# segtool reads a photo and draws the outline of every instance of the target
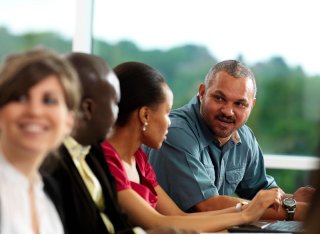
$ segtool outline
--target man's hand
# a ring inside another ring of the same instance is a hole
[[[249,204],[243,209],[243,213],[245,216],[246,222],[250,222],[258,220],[266,211],[270,206],[274,209],[273,213],[277,213],[280,207],[281,207],[282,199],[282,190],[278,188],[273,188],[275,189],[265,190],[260,190]]]
[[[282,206],[282,201],[286,196],[285,192],[280,188],[278,187],[276,187],[269,190],[274,190],[278,192],[280,194],[281,200],[280,198],[281,202],[278,204],[274,204],[269,208],[272,208],[276,211],[280,210],[279,209],[279,205]]]
[[[293,195],[294,199],[298,202],[310,202],[311,199],[315,191],[314,187],[306,186],[305,187],[301,187],[298,189],[296,191]]]

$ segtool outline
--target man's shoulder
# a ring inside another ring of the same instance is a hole
[[[100,143],[95,143],[97,144],[93,144],[90,146],[90,150],[87,156],[89,158],[93,160],[96,160],[101,162],[105,162],[104,152],[103,151],[100,145]]]
[[[189,140],[193,139],[194,140],[199,139],[200,135],[197,126],[194,122],[186,120],[187,119],[175,119],[171,120],[171,124],[168,130],[167,139],[168,142],[174,142],[178,141],[179,142],[183,142],[189,139]]]
[[[105,157],[104,153],[99,142],[99,144],[95,144],[91,145],[90,151],[88,155],[86,156],[86,160],[92,170],[93,170],[94,174],[102,178],[105,176],[110,177],[112,177],[112,180],[114,180],[112,175],[111,174],[110,169]]]
[[[57,149],[57,150],[51,153],[46,157],[41,166],[39,170],[42,175],[47,175],[59,180],[59,182],[64,181],[68,181],[66,180],[71,179],[70,175],[74,169],[73,167],[74,167],[72,159],[67,149],[62,145]]]
[[[240,137],[241,141],[241,145],[245,145],[249,147],[252,147],[257,145],[258,144],[255,136],[253,132],[249,126],[245,125],[242,126],[242,127],[238,129],[238,133]]]
[[[44,172],[51,173],[59,168],[64,164],[64,160],[62,156],[59,147],[59,149],[56,150],[52,152],[48,155],[47,156],[43,162],[40,168],[40,172]]]
[[[195,96],[186,104],[182,106],[171,111],[170,115],[169,115],[171,119],[181,119],[185,120],[192,119],[196,118],[196,114],[197,114],[195,110],[198,108],[197,99],[197,97]]]
[[[246,139],[254,138],[255,137],[253,132],[249,126],[245,125],[244,125],[238,129],[238,134],[239,132],[240,137],[244,137]]]
[[[193,128],[196,126],[197,118],[195,115],[195,114],[190,108],[186,108],[184,105],[183,107],[176,109],[171,112],[169,116],[171,121],[171,125],[169,125],[173,128]]]
[[[170,116],[171,123],[167,137],[169,143],[174,143],[174,145],[178,145],[184,148],[190,148],[194,149],[194,145],[207,145],[208,139],[212,139],[212,135],[209,129],[202,120],[198,108],[195,98],[186,105],[180,108],[173,110]]]

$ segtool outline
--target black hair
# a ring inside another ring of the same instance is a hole
[[[118,118],[115,125],[121,126],[125,125],[133,111],[141,107],[146,106],[153,108],[164,101],[165,97],[163,89],[163,85],[166,85],[166,81],[160,72],[152,67],[146,64],[139,62],[127,62],[120,64],[113,69],[120,82],[121,97],[119,105],[119,111]]]

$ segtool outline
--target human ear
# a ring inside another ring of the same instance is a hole
[[[256,102],[256,98],[254,98],[252,104],[252,109],[254,107]]]
[[[81,103],[81,110],[83,114],[85,119],[87,120],[91,120],[93,115],[96,110],[96,106],[95,102],[91,99],[89,98],[84,99]]]
[[[140,108],[138,113],[139,117],[139,119],[143,124],[148,121],[149,115],[149,108],[145,106],[141,108]]]
[[[199,85],[198,92],[200,102],[202,102],[204,94],[205,94],[205,85],[206,84],[202,83]]]

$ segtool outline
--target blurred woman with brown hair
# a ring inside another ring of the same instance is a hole
[[[6,59],[0,73],[0,192],[0,206],[1,218],[0,234],[7,234],[46,234],[58,234],[64,232],[61,218],[59,216],[59,210],[44,191],[44,186],[53,189],[51,184],[44,184],[42,178],[38,172],[38,168],[48,153],[59,145],[63,137],[70,132],[73,125],[73,115],[78,106],[79,98],[79,87],[76,74],[69,63],[53,52],[43,49],[38,49],[24,53],[12,55]]]

